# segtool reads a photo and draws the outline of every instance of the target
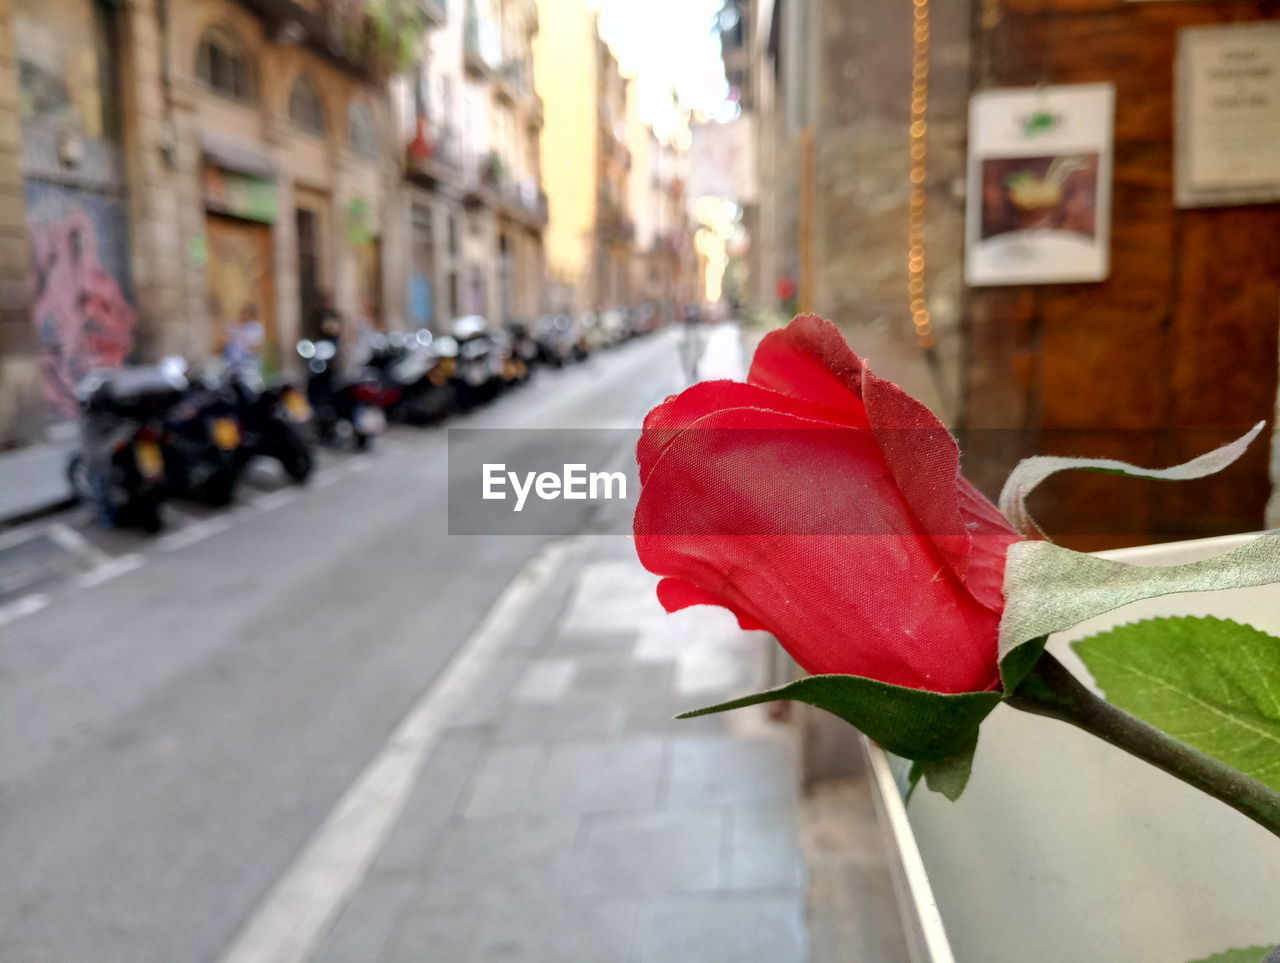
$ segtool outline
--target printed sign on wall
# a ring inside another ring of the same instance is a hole
[[[1250,23],[1191,28],[1180,31],[1178,48],[1175,189],[1177,204],[1182,207],[1280,202],[1280,23]]]
[[[977,93],[970,102],[968,193],[966,220],[966,282],[975,286],[1099,281],[1106,278],[1109,268],[1110,197],[1113,141],[1114,87],[1110,83],[992,90]]]

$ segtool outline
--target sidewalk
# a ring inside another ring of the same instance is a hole
[[[806,874],[797,825],[798,801],[788,729],[767,724],[763,712],[674,721],[672,714],[759,686],[768,642],[764,635],[742,633],[726,612],[702,608],[667,616],[653,597],[655,578],[641,569],[626,538],[600,536],[580,541],[576,577],[562,579],[506,644],[495,669],[462,718],[454,718],[427,760],[404,810],[368,874],[311,957],[314,963],[465,961],[764,961],[781,963],[808,959],[805,919]]]
[[[74,431],[62,431],[52,440],[10,451],[0,452],[0,523],[49,509],[67,501],[72,497],[66,476],[67,460],[77,444]]]
[[[666,615],[653,594],[657,579],[639,566],[629,537],[595,535],[567,542],[567,561],[504,637],[487,673],[458,698],[467,708],[448,719],[369,870],[334,914],[307,957],[310,963],[739,963],[743,961],[897,963],[906,959],[882,841],[864,778],[834,783],[804,799],[799,792],[797,726],[772,722],[763,708],[680,721],[673,714],[764,687],[775,644],[766,634],[742,632],[729,612],[704,606]],[[704,378],[741,378],[746,362],[739,326],[721,323],[705,331],[699,375]]]

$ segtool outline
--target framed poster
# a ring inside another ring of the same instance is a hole
[[[1280,22],[1219,25],[1182,29],[1178,36],[1175,141],[1175,197],[1178,207],[1220,206],[1280,201]]]
[[[1108,83],[991,90],[975,94],[970,103],[966,228],[966,283],[976,286],[1100,281],[1106,278],[1109,270],[1109,238],[1113,140],[1114,86]]]

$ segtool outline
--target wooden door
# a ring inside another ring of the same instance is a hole
[[[207,218],[208,252],[207,276],[211,322],[216,326],[212,342],[222,346],[229,325],[239,318],[246,307],[263,326],[264,340],[262,356],[266,370],[279,370],[281,360],[276,318],[271,228],[268,224],[209,214]]]

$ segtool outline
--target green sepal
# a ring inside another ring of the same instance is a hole
[[[800,701],[827,710],[855,727],[888,751],[908,759],[923,762],[941,762],[967,750],[971,756],[980,723],[1002,699],[1001,692],[980,692],[944,694],[898,686],[855,675],[827,674],[807,677],[789,684],[719,704],[679,714],[676,718],[690,718],[780,700]]]
[[[958,799],[967,785],[971,774],[974,756],[977,746],[977,730],[975,730],[968,745],[962,750],[942,760],[920,763],[927,786],[931,791],[938,792],[954,803]]]
[[[1006,602],[999,629],[999,654],[1003,689],[1011,693],[1040,656],[1044,637],[1136,601],[1179,593],[1214,591],[1280,583],[1280,531],[1271,531],[1223,555],[1172,566],[1133,565],[1071,551],[1048,542],[1026,541],[1013,544],[1008,550],[1003,589]]]
[[[999,669],[1003,688],[1006,693],[1014,691],[1034,666],[1043,653],[1048,638],[1046,634],[1024,642],[1009,650],[1000,661]]]
[[[969,747],[943,760],[925,762],[913,761],[907,776],[907,783],[903,798],[904,804],[908,804],[922,778],[930,790],[941,794],[951,801],[958,800],[969,780],[977,744],[977,735],[976,731]]]

